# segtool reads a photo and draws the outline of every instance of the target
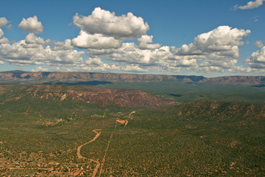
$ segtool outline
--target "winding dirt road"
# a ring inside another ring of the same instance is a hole
[[[116,122],[114,130],[111,135],[107,146],[105,150],[105,153],[102,161],[101,168],[99,173],[99,177],[100,177],[102,172],[103,172],[103,167],[107,153],[109,146],[113,136],[113,134],[115,131],[117,126],[117,122],[122,123],[120,124],[125,124],[126,127],[128,123],[128,120],[123,120],[117,119]],[[82,156],[80,152],[82,147],[85,145],[86,145],[94,141],[100,136],[101,132],[97,132],[102,129],[96,129],[92,131],[95,133],[96,133],[96,135],[93,139],[88,142],[85,143],[81,145],[77,148],[77,156],[79,159],[86,158]],[[93,172],[92,177],[95,177],[97,173],[100,166],[100,164],[99,160],[87,159],[93,162],[97,163],[97,164]],[[130,116],[136,112],[134,111],[133,111],[128,115]],[[80,170],[77,175],[81,172]]]
[[[82,156],[80,152],[82,147],[85,145],[90,143],[94,141],[100,136],[101,132],[97,132],[102,129],[96,129],[92,131],[97,134],[96,135],[91,141],[90,139],[90,141],[83,144],[77,148],[77,156],[79,159],[86,158]],[[97,163],[97,164],[93,172],[92,177],[95,177],[100,166],[100,164],[98,160],[88,159],[89,160],[93,162]]]

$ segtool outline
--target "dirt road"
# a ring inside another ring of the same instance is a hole
[[[111,135],[107,146],[105,150],[105,153],[103,158],[101,167],[100,171],[99,176],[100,177],[103,170],[103,168],[105,160],[109,146],[113,136],[113,134],[116,129],[117,125],[117,120],[115,126],[114,130]]]
[[[96,133],[96,136],[91,140],[90,141],[83,144],[77,148],[77,156],[79,159],[84,158],[86,158],[82,156],[80,152],[82,147],[85,145],[86,145],[94,141],[100,136],[101,132],[97,132],[102,129],[96,129],[92,131]],[[92,177],[95,177],[100,166],[100,164],[98,160],[88,159],[89,160],[93,162],[97,163],[97,164],[93,172]]]
[[[120,124],[125,124],[126,127],[128,123],[128,120],[124,120],[116,119],[116,122],[114,130],[111,135],[106,148],[105,151],[104,158],[103,156],[102,164],[101,164],[100,164],[98,160],[88,159],[89,160],[93,162],[97,163],[97,164],[93,172],[93,173],[92,177],[95,177],[97,173],[100,166],[101,165],[101,170],[100,168],[99,177],[100,177],[102,172],[103,172],[103,168],[105,160],[109,146],[113,136],[113,134],[115,131],[117,126],[117,122],[122,123]],[[97,132],[102,129],[96,129],[92,131],[96,133],[96,135],[93,139],[88,142],[83,144],[77,148],[77,154],[78,158],[86,158],[82,156],[80,152],[82,147],[85,145],[86,145],[94,141],[100,136],[101,132]],[[132,111],[129,115],[130,118],[131,116],[131,115],[135,113],[135,111]]]
[[[129,115],[130,116],[135,113],[136,113],[136,111],[132,111]]]
[[[78,147],[77,152],[78,159],[79,158],[85,158],[81,155],[80,151],[83,146],[90,143],[94,141],[100,136],[101,132],[97,132],[98,130],[102,130],[100,129],[96,129],[92,131],[96,133],[96,136],[90,141],[85,143]]]
[[[128,123],[128,120],[123,120],[117,119],[116,122],[118,122],[122,124],[125,124],[126,127]]]

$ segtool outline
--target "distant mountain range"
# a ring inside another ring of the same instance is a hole
[[[4,84],[5,83],[33,84],[41,83],[58,84],[66,84],[70,85],[74,84],[93,85],[93,83],[98,82],[102,84],[105,82],[154,82],[173,81],[177,81],[189,83],[208,84],[218,84],[241,85],[250,85],[263,86],[265,83],[265,76],[230,76],[220,77],[208,78],[201,76],[172,75],[163,75],[141,74],[126,74],[104,73],[78,72],[28,72],[16,70],[14,71],[0,72],[0,83]],[[87,83],[91,81],[91,84]]]

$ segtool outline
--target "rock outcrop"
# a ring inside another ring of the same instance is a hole
[[[98,104],[104,106],[133,107],[148,108],[154,108],[162,106],[173,106],[179,103],[175,102],[162,99],[145,92],[137,90],[114,89],[100,88],[88,86],[73,86],[51,85],[29,85],[31,86],[16,85],[16,87],[13,85],[0,85],[0,94],[4,92],[12,92],[7,99],[3,100],[5,102],[12,101],[16,101],[24,98],[28,100],[29,99],[35,99],[44,100],[51,99],[58,102],[66,101],[70,101],[74,99],[78,100],[83,101],[89,104]],[[9,88],[15,88],[14,91]]]

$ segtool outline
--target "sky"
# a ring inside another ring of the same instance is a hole
[[[125,73],[151,74],[188,75],[197,75],[209,77],[239,75],[260,76],[265,76],[265,0],[232,0],[228,1],[210,0],[163,0],[151,0],[130,0],[126,1],[116,0],[99,0],[95,1],[89,0],[28,0],[24,1],[18,0],[10,0],[8,1],[0,1],[0,71],[18,70],[29,71],[92,72]]]

